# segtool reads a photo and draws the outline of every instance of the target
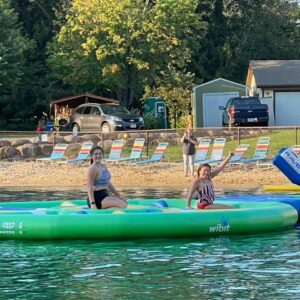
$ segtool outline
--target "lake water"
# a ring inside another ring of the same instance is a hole
[[[59,242],[0,241],[0,299],[200,299],[299,299],[300,291],[300,228],[297,227],[283,232],[260,235],[209,238],[183,239],[142,240],[119,242],[72,241]],[[37,189],[0,189],[1,201],[27,201],[51,199],[67,199],[82,198],[86,196],[85,191],[80,189],[51,190]],[[187,191],[181,190],[153,189],[142,190],[125,189],[121,191],[129,198],[139,197],[158,198],[185,197]],[[218,191],[218,195],[234,194],[238,195],[242,191]],[[260,193],[260,191],[251,191],[251,193]]]

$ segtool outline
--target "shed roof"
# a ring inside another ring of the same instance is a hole
[[[84,93],[84,94],[75,95],[75,96],[66,97],[50,101],[51,104],[57,104],[60,106],[68,105],[68,107],[73,108],[77,107],[79,105],[87,102],[106,103],[112,103],[119,104],[119,101],[117,100],[112,99],[88,93]]]
[[[257,87],[289,87],[300,86],[300,60],[251,60],[249,66],[246,85],[250,85],[252,75],[254,76]]]
[[[219,78],[212,80],[208,82],[201,84],[193,88],[194,89],[195,89],[211,84],[215,83],[219,81],[223,81],[230,84],[238,86],[245,89],[248,87],[246,86],[232,81],[222,78]]]

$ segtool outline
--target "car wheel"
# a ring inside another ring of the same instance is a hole
[[[109,124],[107,123],[103,123],[101,128],[102,132],[103,133],[107,133],[111,132],[111,129]]]
[[[78,124],[73,124],[72,129],[73,134],[76,135],[80,132],[80,128]]]

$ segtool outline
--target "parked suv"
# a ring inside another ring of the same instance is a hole
[[[69,123],[73,132],[76,133],[80,131],[92,131],[96,132],[98,131],[107,132],[119,130],[125,130],[144,129],[144,121],[142,117],[131,113],[124,107],[119,105],[113,104],[106,104],[89,103],[78,106],[72,115]]]

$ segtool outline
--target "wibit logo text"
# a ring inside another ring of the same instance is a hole
[[[210,226],[209,228],[209,232],[229,232],[230,228],[229,221],[229,219],[224,216],[223,215],[219,223],[215,226]]]

